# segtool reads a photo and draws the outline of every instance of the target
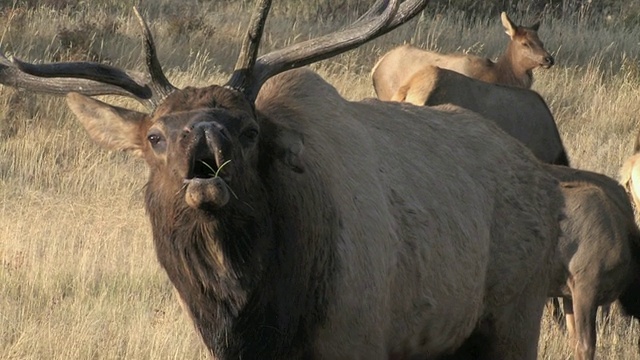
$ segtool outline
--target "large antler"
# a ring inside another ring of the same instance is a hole
[[[412,18],[426,7],[428,0],[407,0],[398,8],[398,0],[379,0],[361,17],[354,24],[339,32],[308,40],[262,56],[256,60],[258,48],[271,1],[263,0],[258,4],[257,9],[252,18],[250,27],[233,74],[227,85],[242,92],[251,100],[255,100],[262,85],[270,77],[287,70],[307,65],[334,56],[363,44],[396,28]]]
[[[108,65],[91,62],[73,62],[42,64],[35,64],[24,62],[14,58],[9,60],[0,54],[0,83],[34,91],[62,95],[72,91],[91,96],[96,95],[118,95],[132,97],[138,100],[148,107],[154,108],[169,94],[176,89],[165,77],[158,60],[153,39],[148,27],[136,8],[133,8],[143,30],[143,40],[146,56],[146,63],[149,75],[144,75],[137,72],[122,70]]]

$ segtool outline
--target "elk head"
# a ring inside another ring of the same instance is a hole
[[[548,69],[554,64],[554,59],[545,48],[537,33],[541,22],[537,22],[529,27],[515,25],[505,12],[501,12],[501,20],[507,34],[511,39],[508,51],[515,57],[514,62],[528,69],[532,69],[539,66]]]

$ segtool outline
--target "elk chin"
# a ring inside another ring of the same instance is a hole
[[[211,178],[194,178],[186,180],[185,202],[191,207],[195,209],[201,209],[205,207],[212,207],[223,208],[229,201],[231,196],[229,187],[221,177],[215,177]]]

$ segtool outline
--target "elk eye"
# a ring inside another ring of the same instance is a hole
[[[147,138],[149,142],[154,148],[160,143],[164,140],[162,135],[157,133],[152,133],[148,135]]]

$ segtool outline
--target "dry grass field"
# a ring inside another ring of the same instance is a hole
[[[155,260],[148,221],[143,212],[142,189],[146,180],[145,164],[124,154],[104,152],[91,142],[60,99],[0,87],[0,359],[200,359],[208,358],[187,317],[181,311],[168,280]],[[640,28],[594,18],[549,18],[544,19],[539,35],[556,58],[556,67],[535,72],[534,89],[541,93],[553,111],[573,165],[616,177],[622,161],[629,155],[639,126],[640,104]],[[0,14],[0,45],[3,51],[31,61],[99,60],[127,68],[142,69],[140,34],[129,4],[112,0],[98,6],[89,1],[65,8],[63,0],[46,2],[52,6],[4,6]],[[172,82],[179,87],[225,82],[233,65],[252,2],[161,0],[140,5],[154,33],[162,63]],[[317,64],[313,67],[350,100],[374,96],[368,73],[378,55],[405,41],[441,51],[463,51],[497,57],[507,41],[498,17],[465,18],[459,11],[432,11],[389,34],[347,54]],[[318,0],[295,6],[296,2],[275,2],[263,45],[264,51],[332,30],[358,17],[355,7],[342,7],[339,16],[324,16],[313,7],[323,2]],[[599,326],[598,359],[640,359],[637,347],[640,331],[638,324],[614,317],[609,327]],[[540,359],[568,359],[572,356],[564,335],[546,314],[540,344]],[[511,15],[516,22],[533,23],[531,14],[519,13]],[[137,106],[129,100],[110,99],[114,102]]]

